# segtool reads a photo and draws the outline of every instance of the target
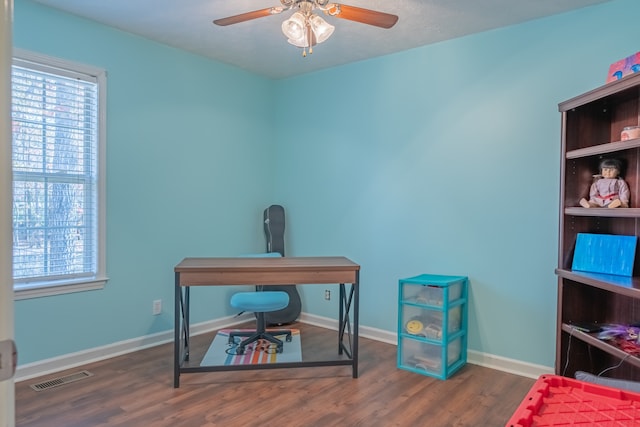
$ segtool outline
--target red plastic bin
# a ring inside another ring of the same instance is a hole
[[[556,375],[542,375],[532,387],[506,425],[506,427],[522,427],[526,426],[545,427],[549,426],[610,427],[640,427],[640,394],[624,390],[593,384]]]

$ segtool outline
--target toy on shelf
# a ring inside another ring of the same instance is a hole
[[[628,208],[629,204],[630,193],[628,185],[620,175],[622,167],[621,162],[617,159],[608,158],[601,161],[599,166],[600,174],[594,176],[594,181],[590,187],[589,200],[582,198],[579,203],[583,208],[592,208],[596,207],[617,208],[619,207]]]
[[[607,76],[606,83],[612,82],[620,79],[630,74],[640,71],[640,52],[636,53],[611,64]]]
[[[597,335],[599,339],[607,341],[612,345],[619,348],[623,351],[634,356],[639,357],[640,355],[640,327],[629,325],[612,324],[610,325],[604,325],[601,332]]]

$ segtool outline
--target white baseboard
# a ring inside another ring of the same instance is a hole
[[[554,374],[554,368],[546,366],[534,364],[480,352],[472,350],[467,350],[467,359],[468,363],[522,376],[535,379],[544,374]]]
[[[525,362],[471,350],[467,350],[467,362],[473,364],[505,372],[536,379],[541,375],[554,373],[554,368]],[[397,345],[397,333],[364,326],[360,326],[359,331],[359,336],[390,344]],[[337,320],[304,313],[300,317],[301,322],[334,330],[338,330],[338,324]]]
[[[163,332],[149,335],[95,348],[18,366],[16,372],[15,381],[19,382],[47,375],[80,366],[174,341],[174,330]],[[554,373],[552,368],[470,350],[467,353],[468,363],[535,379],[544,374]],[[191,336],[209,332],[228,327],[254,319],[253,313],[240,316],[232,316],[191,325]],[[359,326],[359,336],[397,346],[397,333],[365,326]],[[303,313],[299,317],[299,322],[334,330],[338,330],[338,321],[330,318]]]
[[[114,357],[174,341],[174,330],[169,330],[164,332],[148,335],[82,351],[68,354],[23,365],[17,366],[14,382],[18,382],[46,375]],[[196,335],[232,326],[255,318],[253,314],[246,314],[239,316],[232,316],[191,325],[191,335]]]

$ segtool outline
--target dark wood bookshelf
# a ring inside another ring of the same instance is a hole
[[[589,333],[578,330],[570,324],[562,324],[562,331],[569,334],[570,338],[574,338],[585,344],[600,350],[611,355],[612,356],[632,365],[636,368],[640,368],[640,358],[633,356],[614,346],[613,346],[597,337],[598,333]]]
[[[640,278],[636,277],[631,277],[593,273],[574,271],[570,270],[556,269],[556,274],[561,278],[565,278],[586,284],[590,286],[608,291],[626,295],[633,298],[640,298]]]
[[[640,261],[636,250],[632,276],[571,271],[577,235],[583,233],[640,236],[640,139],[619,140],[624,127],[640,125],[640,74],[634,74],[602,86],[559,104],[562,123],[562,152],[560,193],[558,267],[555,272],[558,278],[556,361],[556,374],[573,377],[578,370],[599,374],[606,370],[606,376],[640,381],[640,360],[592,334],[579,331],[570,325],[583,322],[627,325],[640,323]],[[618,158],[623,164],[622,176],[630,187],[630,208],[582,208],[579,203],[581,198],[588,198],[593,175],[598,173],[599,162],[605,158]]]
[[[632,140],[620,141],[613,141],[609,143],[613,145],[604,144],[570,151],[566,153],[566,159],[574,159],[584,157],[614,153],[620,151],[638,148],[640,147],[640,139],[630,139]]]
[[[640,218],[640,208],[613,209],[573,207],[567,207],[565,210],[565,215],[574,216],[589,216],[600,217],[623,218]]]

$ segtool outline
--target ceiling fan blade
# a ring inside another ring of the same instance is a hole
[[[354,21],[383,28],[390,28],[394,26],[398,20],[398,16],[373,10],[340,4],[332,4],[325,12],[326,14],[340,18]]]
[[[285,9],[281,7],[271,7],[267,8],[244,13],[219,19],[213,21],[214,24],[221,26],[226,26],[243,22],[280,13]]]

